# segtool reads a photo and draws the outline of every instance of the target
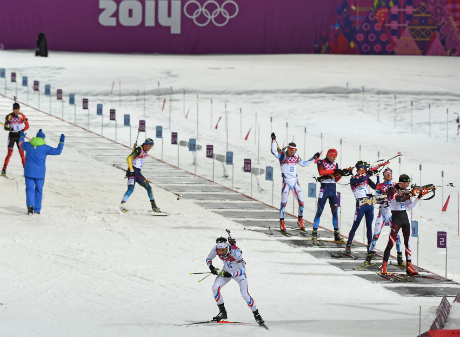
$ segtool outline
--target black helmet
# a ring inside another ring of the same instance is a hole
[[[19,109],[20,107],[19,103],[16,103],[16,101],[13,105],[13,109]]]
[[[401,176],[400,174],[399,181],[400,182],[410,182],[411,180],[411,179],[408,175],[404,174],[402,174]]]
[[[360,160],[360,161],[357,162],[355,166],[357,169],[364,168],[368,168],[369,166],[370,165],[366,162]]]
[[[227,243],[227,239],[223,237],[220,237],[216,239],[216,244],[219,243]]]

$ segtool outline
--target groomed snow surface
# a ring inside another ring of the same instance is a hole
[[[123,114],[131,114],[133,142],[138,119],[146,119],[148,137],[154,137],[155,125],[164,127],[163,160],[177,166],[177,146],[170,145],[170,132],[179,132],[179,141],[197,137],[197,93],[198,95],[198,145],[213,144],[215,153],[226,154],[225,102],[228,114],[228,150],[235,154],[234,188],[250,196],[250,176],[242,172],[243,158],[251,158],[254,167],[274,166],[275,178],[274,206],[279,206],[280,170],[269,148],[271,130],[277,133],[280,145],[295,139],[302,157],[304,153],[304,127],[307,127],[306,158],[323,149],[337,148],[342,167],[353,166],[359,158],[372,162],[403,152],[401,173],[411,174],[416,183],[420,182],[420,163],[422,167],[421,183],[440,185],[443,170],[445,183],[460,184],[459,161],[459,139],[454,112],[460,112],[458,89],[460,66],[458,58],[412,57],[372,57],[297,55],[257,56],[195,56],[50,53],[50,58],[33,58],[33,51],[1,51],[0,66],[7,69],[7,97],[15,96],[15,88],[9,80],[10,72],[29,77],[29,86],[38,79],[41,87],[40,110],[50,112],[49,96],[44,97],[44,84],[52,84],[52,114],[61,117],[63,105],[56,101],[56,89],[64,89],[64,120],[74,122],[74,107],[68,105],[68,93],[77,94],[76,123],[87,129],[88,114],[81,109],[81,98],[90,100],[90,133],[23,105],[21,109],[32,124],[27,136],[34,136],[43,127],[49,145],[56,146],[61,133],[67,134],[63,155],[48,158],[42,215],[26,216],[25,189],[19,155],[16,148],[7,170],[10,179],[0,179],[0,274],[0,336],[182,336],[225,335],[360,336],[416,336],[418,332],[418,311],[422,306],[422,332],[428,330],[440,301],[439,297],[405,297],[333,266],[275,238],[245,230],[244,226],[214,213],[187,199],[179,200],[170,192],[154,186],[154,195],[161,210],[181,214],[167,217],[151,217],[145,191],[138,185],[128,203],[133,215],[120,214],[118,206],[126,188],[123,172],[115,169],[106,161],[90,150],[112,148],[124,159],[129,150],[96,135],[101,133],[101,117],[96,115],[96,103],[104,104],[104,137],[115,139],[114,123],[108,120],[108,108],[117,109],[117,141],[129,146],[129,127],[123,127]],[[233,281],[222,290],[230,320],[248,322],[252,325],[228,326],[179,326],[186,323],[211,319],[218,311],[211,291],[212,277],[197,283],[200,275],[190,276],[189,272],[207,272],[205,259],[218,236],[225,236],[227,227],[237,240],[246,262],[250,293],[270,329],[266,331],[253,324],[253,317]],[[445,250],[436,248],[436,231],[441,230],[448,232],[448,278],[460,282],[459,256],[460,242],[457,232],[457,187],[439,190],[434,200],[423,202],[413,212],[413,219],[419,221],[420,244],[419,265],[444,276]],[[341,232],[347,236],[352,224],[355,204],[349,186],[339,184],[338,189],[342,194]],[[306,201],[305,218],[312,221],[315,201],[306,197],[307,185],[317,173],[314,165],[297,170]],[[261,192],[253,179],[252,197],[272,205],[271,183],[260,176]],[[197,154],[196,174],[212,180],[212,163],[201,150]],[[232,181],[231,165],[226,167],[229,177],[224,179],[221,163],[215,162],[215,181],[230,188]],[[192,154],[181,146],[179,167],[191,172],[195,171]],[[0,109],[5,115],[11,111],[12,99],[0,98]],[[331,217],[327,206],[320,225],[331,229]],[[19,83],[17,95],[20,102],[27,102],[26,90]],[[161,140],[157,139],[151,155],[161,159]],[[29,106],[38,107],[38,97],[29,88]],[[376,247],[382,251],[387,244],[387,227]],[[448,211],[442,215],[441,208],[449,193],[451,197]],[[400,171],[397,159],[390,166],[397,177]],[[410,127],[410,101],[413,101],[413,133]],[[413,260],[417,261],[416,242],[412,239]],[[363,241],[362,225],[357,231],[356,240]],[[431,104],[431,138],[429,134],[429,104]],[[254,134],[257,113],[260,134]],[[286,209],[292,213],[292,197]],[[1,159],[7,152],[4,146],[0,151]],[[3,78],[0,82],[0,93],[4,93]],[[397,116],[394,128],[395,93]],[[169,127],[169,97],[172,101]],[[247,141],[243,139],[250,128],[251,132]],[[240,132],[240,107],[243,114]],[[214,128],[220,116],[219,129]],[[144,86],[146,91],[144,118]]]

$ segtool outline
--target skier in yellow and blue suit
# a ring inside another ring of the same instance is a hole
[[[157,206],[154,199],[152,189],[149,183],[142,174],[141,170],[143,166],[149,150],[153,147],[154,143],[153,139],[147,138],[143,144],[135,149],[127,158],[128,168],[127,172],[128,182],[128,189],[125,194],[121,203],[122,205],[122,210],[125,210],[123,206],[126,202],[134,190],[135,184],[136,182],[140,185],[146,189],[151,202],[152,210],[157,213],[161,213],[160,209]]]

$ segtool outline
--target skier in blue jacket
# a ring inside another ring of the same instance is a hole
[[[60,137],[60,142],[57,148],[53,148],[45,144],[45,135],[41,128],[36,136],[29,141],[31,142],[24,142],[26,133],[21,132],[21,137],[19,143],[22,148],[26,153],[24,172],[26,187],[26,196],[27,200],[28,214],[32,214],[34,213],[40,214],[42,201],[44,180],[45,180],[46,166],[46,157],[49,155],[60,155],[63,149],[65,137],[62,133]]]

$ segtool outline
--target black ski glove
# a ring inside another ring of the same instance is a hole
[[[216,268],[211,264],[209,267],[210,270],[213,275],[218,275],[218,269]]]
[[[316,152],[312,158],[313,158],[315,161],[318,157],[319,159],[320,153],[317,152],[317,154]]]
[[[334,169],[334,174],[336,174],[343,175],[344,173],[344,171],[340,169]]]
[[[220,272],[220,276],[227,278],[231,278],[232,276],[233,275],[228,272],[223,270]]]
[[[274,132],[271,134],[271,139],[274,140],[276,140],[276,136]]]
[[[130,171],[128,168],[126,175],[128,178],[134,176],[134,174],[135,176],[134,171]]]

